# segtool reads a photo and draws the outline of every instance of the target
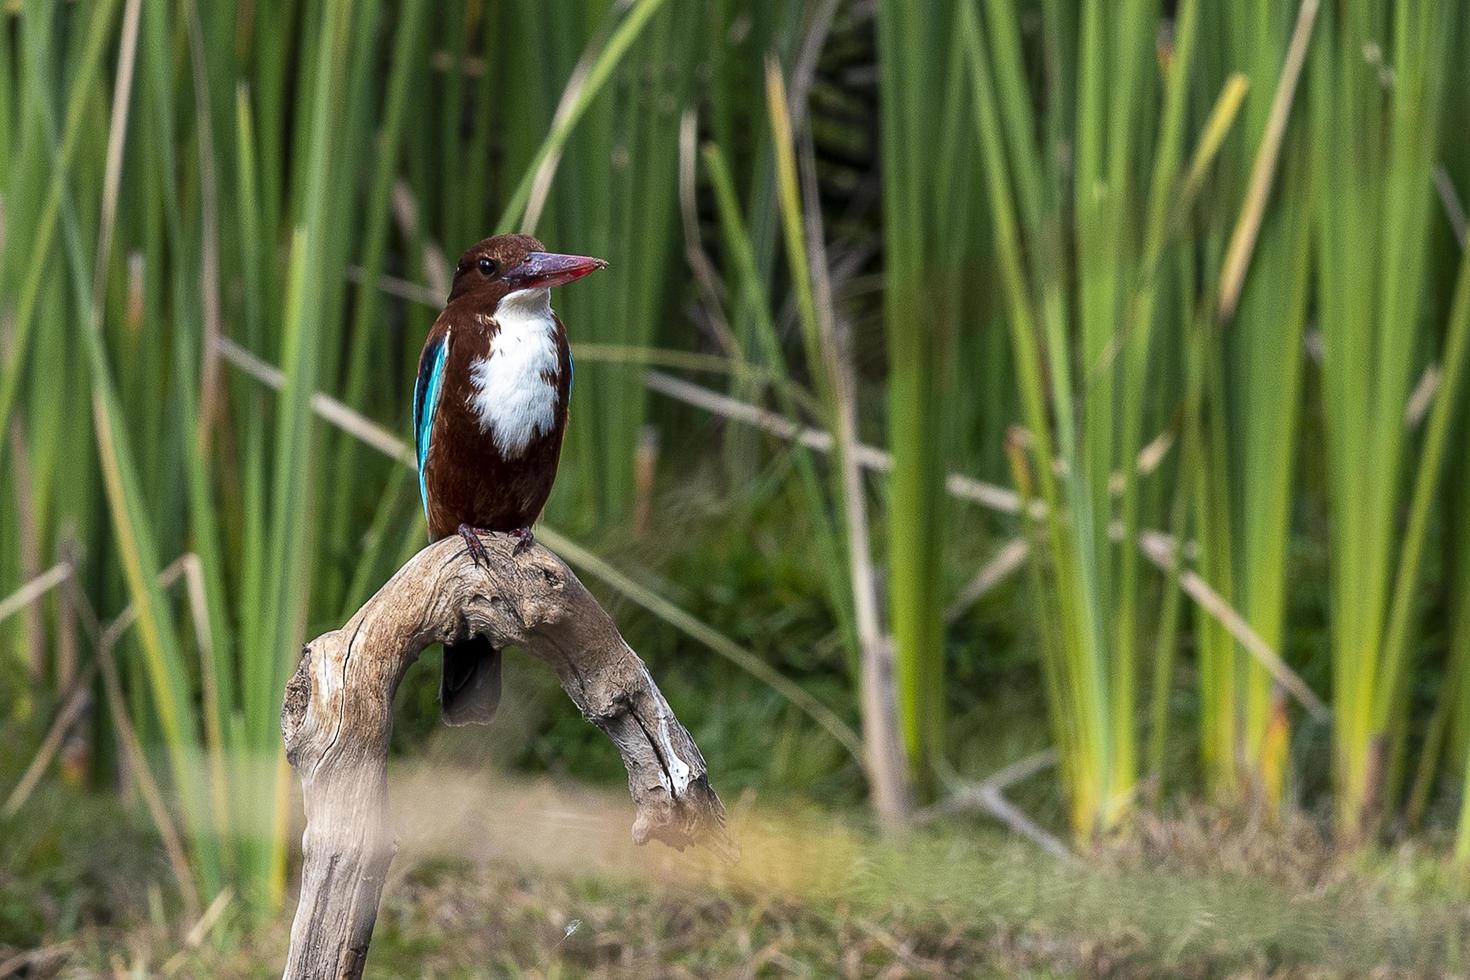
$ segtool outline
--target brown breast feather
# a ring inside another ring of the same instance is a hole
[[[571,377],[570,354],[564,326],[555,316],[558,377],[545,380],[556,383],[558,395],[552,430],[535,438],[520,456],[508,460],[496,447],[490,432],[482,427],[470,401],[474,392],[470,371],[473,361],[490,354],[498,325],[489,317],[455,315],[448,309],[443,315],[451,339],[443,386],[433,423],[433,436],[426,464],[429,533],[433,541],[455,533],[461,524],[488,530],[509,531],[529,526],[539,518],[555,479],[567,419]]]

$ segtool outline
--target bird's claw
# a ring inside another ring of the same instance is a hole
[[[466,524],[460,524],[458,532],[465,543],[469,555],[476,566],[483,569],[489,569],[489,557],[484,545],[476,529]]]
[[[510,532],[511,536],[517,540],[513,548],[512,555],[518,557],[531,549],[535,542],[533,531],[528,527],[523,527]]]

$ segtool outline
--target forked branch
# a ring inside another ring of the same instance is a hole
[[[388,824],[386,762],[394,694],[406,671],[427,645],[482,635],[499,647],[516,646],[550,665],[578,709],[616,743],[626,768],[635,812],[631,835],[638,844],[657,839],[675,848],[701,842],[728,856],[734,850],[724,830],[724,807],[712,788],[699,750],[611,619],[565,564],[541,546],[515,557],[512,539],[498,534],[485,537],[489,568],[476,568],[458,537],[426,547],[393,576],[344,627],[309,642],[286,690],[281,723],[288,758],[302,784],[306,817],[301,894],[292,929],[285,975],[290,978],[356,977],[362,974],[384,880],[396,846]]]

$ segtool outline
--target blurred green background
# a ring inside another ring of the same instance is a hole
[[[10,0],[0,16],[0,832],[0,974],[45,975],[67,963],[160,972],[270,973],[289,903],[300,804],[280,751],[279,696],[304,640],[340,625],[425,540],[407,433],[417,355],[459,251],[493,231],[532,231],[552,249],[607,257],[612,270],[556,294],[578,363],[575,406],[557,487],[539,534],[606,602],[699,743],[761,870],[714,880],[716,911],[679,932],[690,897],[651,865],[546,870],[532,854],[406,856],[382,925],[385,962],[449,973],[825,972],[856,942],[846,974],[1050,970],[1066,974],[1460,968],[1470,832],[1470,508],[1464,375],[1470,300],[1463,197],[1470,189],[1470,16],[1451,0],[935,0],[541,0]],[[510,704],[488,731],[440,729],[433,652],[400,692],[394,765],[476,785],[485,769],[513,769],[518,786],[611,787],[623,778],[615,754],[569,707],[547,672],[513,661]],[[436,961],[456,929],[417,920],[428,902],[478,908],[504,932],[473,960]],[[775,881],[781,839],[804,861],[868,869],[797,886]],[[585,943],[556,903],[607,910]]]

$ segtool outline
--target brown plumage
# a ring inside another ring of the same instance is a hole
[[[531,528],[547,502],[555,479],[567,419],[573,368],[564,324],[550,309],[546,290],[606,266],[602,260],[544,252],[540,242],[528,236],[506,235],[485,239],[466,251],[459,261],[448,303],[426,336],[414,397],[414,425],[424,508],[431,540],[461,533],[472,550],[479,548],[474,529],[517,533],[529,545]],[[451,724],[489,721],[500,694],[500,654],[481,638],[446,646],[441,697],[444,719]]]

